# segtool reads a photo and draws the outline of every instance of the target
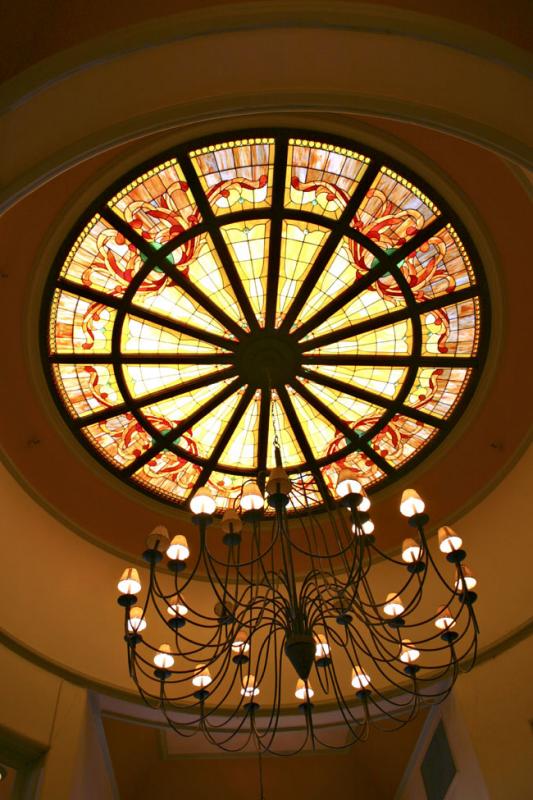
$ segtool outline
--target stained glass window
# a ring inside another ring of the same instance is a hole
[[[260,479],[274,466],[275,443],[294,482],[289,511],[321,505],[334,491],[339,469],[354,468],[369,490],[389,483],[429,452],[446,434],[471,395],[483,363],[489,320],[486,284],[479,261],[460,221],[431,188],[392,160],[348,141],[280,129],[264,136],[254,131],[180,146],[120,180],[91,209],[58,256],[42,307],[48,335],[42,351],[55,398],[79,439],[108,468],[132,486],[173,505],[185,506],[198,485],[207,485],[215,495],[219,513],[238,502],[244,480]]]

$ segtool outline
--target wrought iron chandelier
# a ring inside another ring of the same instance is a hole
[[[218,525],[212,526],[216,503],[208,488],[200,488],[189,503],[199,535],[193,547],[179,533],[170,540],[165,529],[158,526],[149,537],[143,557],[149,566],[149,581],[144,601],[140,601],[141,583],[136,568],[126,568],[119,582],[119,604],[125,608],[124,629],[130,675],[146,703],[161,710],[169,726],[181,736],[191,736],[200,731],[217,747],[232,752],[253,746],[259,753],[288,754],[279,744],[283,707],[293,690],[302,713],[301,738],[293,753],[308,747],[347,747],[367,736],[372,722],[395,730],[413,718],[420,706],[446,698],[462,666],[468,670],[475,661],[478,629],[474,609],[476,580],[464,562],[466,554],[460,536],[448,526],[438,530],[438,545],[452,576],[446,578],[430,551],[424,528],[428,520],[424,502],[414,490],[404,490],[399,508],[413,530],[403,542],[400,559],[387,555],[377,547],[369,513],[370,501],[355,472],[346,468],[339,473],[336,489],[338,502],[322,516],[310,513],[296,517],[286,514],[292,486],[275,445],[276,464],[266,480],[267,505],[256,481],[244,482],[237,508],[227,509]],[[317,689],[333,706],[347,733],[346,744],[333,743],[314,724],[312,699]],[[385,597],[374,596],[371,565],[377,560],[393,564],[396,578]],[[192,607],[187,597],[192,582],[199,576],[207,579],[202,588],[213,609],[212,613]],[[439,607],[426,609],[423,594],[429,577],[438,584]],[[145,631],[158,619],[166,632],[163,640],[149,643]],[[216,556],[216,540],[224,542],[225,557]],[[168,576],[157,569],[166,552]]]

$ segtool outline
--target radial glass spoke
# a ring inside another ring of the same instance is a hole
[[[216,383],[218,379],[217,372],[227,366],[223,364],[184,364],[180,365],[168,364],[127,364],[123,366],[123,374],[130,394],[134,399],[158,391],[180,386],[196,378],[205,378],[212,375],[212,382]]]
[[[329,365],[325,364],[313,364],[310,360],[304,366],[312,368],[314,372],[327,378],[336,378],[352,385],[357,388],[391,400],[396,397],[404,382],[407,371],[407,367],[381,366],[358,366],[342,364]]]
[[[160,353],[194,354],[229,352],[220,347],[207,341],[203,341],[191,335],[177,332],[164,325],[158,325],[133,315],[127,314],[124,321],[121,340],[121,352],[126,354],[141,353]]]
[[[233,465],[238,464],[245,468],[252,468],[256,466],[258,461],[258,441],[260,408],[261,398],[258,391],[248,405],[238,425],[218,460],[221,465]]]

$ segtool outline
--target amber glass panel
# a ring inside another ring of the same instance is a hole
[[[270,227],[270,222],[264,220],[235,223],[221,228],[221,230],[242,282],[260,325],[264,325],[266,297]]]
[[[285,206],[290,209],[301,209],[337,219],[341,214],[365,171],[369,159],[344,148],[300,139],[289,139],[288,164],[285,193]]]
[[[148,463],[142,467],[132,476],[132,480],[138,483],[153,493],[171,501],[181,501],[188,496],[199,476],[201,467],[167,450],[163,450],[152,458]]]
[[[383,457],[393,466],[397,468],[415,455],[420,449],[426,445],[437,432],[436,428],[397,413],[370,442],[374,450]]]
[[[102,304],[84,299],[65,291],[55,290],[50,317],[50,348],[52,353],[111,353],[111,338],[116,311]]]
[[[355,451],[347,456],[320,469],[329,489],[333,496],[336,497],[336,486],[338,475],[341,469],[346,468],[354,470],[357,474],[360,481],[365,488],[369,488],[383,479],[384,475],[383,471],[368,457],[360,451]],[[344,437],[339,436],[337,450],[341,450],[347,443]]]
[[[236,507],[238,504],[238,499],[242,491],[243,477],[230,474],[213,470],[206,485],[212,493],[216,503],[217,511],[222,512],[230,507]]]
[[[461,397],[468,382],[471,370],[465,369],[446,369],[433,367],[419,369],[410,392],[405,402],[408,406],[419,409],[442,418],[448,417]]]
[[[253,208],[270,206],[272,197],[272,180],[274,153],[274,139],[248,139],[208,146],[190,153],[191,160],[200,180],[201,185],[216,215],[235,211],[242,211]]]
[[[431,311],[422,315],[422,355],[446,355],[467,356],[476,355],[479,338],[479,301],[475,298]]]
[[[291,399],[295,410],[299,418],[307,440],[316,458],[320,458],[329,454],[329,448],[336,435],[336,431],[333,425],[329,422],[312,406],[302,397],[295,392],[291,392]]]
[[[171,159],[143,174],[130,183],[110,200],[108,205],[148,242],[163,244],[200,222],[200,216],[194,199],[176,159]]]
[[[362,202],[353,221],[352,225],[371,239],[383,249],[389,251],[402,245],[422,229],[439,214],[437,207],[415,186],[389,168],[383,167]]]
[[[298,511],[322,503],[322,498],[315,478],[309,473],[294,473],[290,475],[291,485],[291,492],[289,500],[289,508]]]
[[[175,441],[176,445],[202,458],[208,458],[211,454],[213,448],[228,424],[229,420],[239,401],[243,389],[232,395],[221,403],[212,411],[208,413],[198,422]],[[215,392],[209,387],[203,398],[204,402]],[[220,388],[220,384],[216,388]]]
[[[380,418],[384,411],[383,407],[356,398],[351,395],[320,384],[311,380],[302,381],[315,397],[329,408],[334,410],[339,419],[353,427],[355,431],[366,431]]]
[[[102,365],[78,364],[54,364],[53,369],[55,383],[62,399],[72,416],[83,416],[112,407],[122,402],[122,398],[115,379],[113,367],[111,364]]]
[[[126,383],[131,395],[135,398],[174,386],[178,387],[184,383],[205,375],[214,374],[224,366],[220,365],[208,365],[186,364],[181,365],[163,364],[126,364],[122,367]]]
[[[132,414],[128,412],[82,428],[83,434],[90,440],[92,445],[107,459],[119,467],[124,467],[130,464],[153,444],[152,438]]]
[[[413,341],[411,320],[407,319],[354,336],[348,337],[332,343],[323,345],[315,350],[310,350],[308,355],[319,354],[328,355],[332,354],[351,355],[359,354],[366,355],[407,355],[411,353]]]
[[[191,336],[175,332],[161,325],[157,325],[134,316],[127,314],[124,321],[121,340],[121,353],[148,353],[152,354],[163,353],[192,354],[225,352],[220,348]]]
[[[122,296],[132,279],[142,266],[143,261],[137,248],[97,214],[86,226],[72,247],[61,270],[61,277],[82,285],[117,296]]]
[[[472,268],[464,246],[452,226],[448,225],[406,258],[400,265],[401,270],[408,281],[416,300],[421,301],[446,294],[466,287],[475,282]]]

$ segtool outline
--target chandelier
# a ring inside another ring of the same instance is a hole
[[[261,753],[288,754],[278,748],[284,704],[292,691],[303,716],[301,737],[293,752],[309,747],[347,747],[366,737],[373,721],[391,730],[410,721],[422,704],[443,701],[453,685],[462,663],[469,669],[475,660],[478,629],[474,609],[476,580],[467,566],[460,536],[449,526],[438,531],[439,548],[452,573],[448,578],[431,553],[424,529],[428,520],[423,500],[413,489],[404,490],[399,508],[411,527],[411,535],[404,539],[400,559],[386,555],[376,546],[368,496],[353,470],[341,470],[336,487],[338,502],[322,519],[311,513],[296,518],[286,515],[292,485],[275,446],[276,464],[266,479],[267,505],[256,481],[244,482],[237,509],[227,509],[218,525],[211,529],[217,502],[206,487],[198,489],[190,503],[199,538],[192,548],[181,533],[170,539],[162,526],[150,534],[143,557],[150,567],[145,601],[140,601],[141,583],[136,568],[127,568],[120,578],[118,603],[125,608],[124,629],[130,675],[146,704],[161,710],[169,726],[183,737],[202,731],[212,745],[231,752],[254,746]],[[345,744],[332,743],[313,723],[313,698],[316,691],[336,709],[338,722],[346,728]],[[372,564],[379,559],[394,565],[394,576],[386,596],[376,596],[372,586]],[[192,582],[199,576],[208,581],[201,586],[209,611],[192,607],[187,596]],[[429,574],[436,581],[440,606],[428,610],[423,593]],[[163,633],[158,641],[148,642],[146,631],[157,620]],[[225,557],[215,556],[217,538],[224,543]],[[169,577],[156,569],[166,554]]]

